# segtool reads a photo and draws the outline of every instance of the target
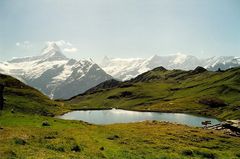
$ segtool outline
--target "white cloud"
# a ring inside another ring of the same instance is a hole
[[[70,47],[73,45],[71,43],[63,40],[58,40],[60,41],[49,41],[45,42],[48,44],[51,43],[55,43],[60,47]]]
[[[71,46],[73,45],[69,42],[67,42],[63,40],[60,40],[55,42],[58,46],[62,47],[60,46]]]
[[[59,41],[48,41],[46,42],[47,44],[52,43],[56,43],[64,52],[73,53],[78,51],[78,49],[74,47],[73,48],[73,44],[67,41],[61,40],[57,40]]]
[[[66,48],[65,47],[64,52],[69,52],[74,53],[72,52],[77,52],[79,50],[76,48],[72,47],[70,48]]]
[[[16,46],[21,48],[28,49],[32,47],[32,44],[28,41],[25,41],[21,42],[16,42]]]

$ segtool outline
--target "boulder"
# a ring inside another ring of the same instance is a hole
[[[43,121],[42,124],[42,126],[50,126],[49,122],[47,121]]]

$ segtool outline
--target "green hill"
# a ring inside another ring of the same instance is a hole
[[[6,104],[3,111],[0,111],[0,159],[31,158],[63,158],[61,159],[70,158],[97,158],[106,158],[113,159],[131,158],[135,159],[142,158],[150,159],[157,158],[166,158],[170,159],[181,158],[239,158],[240,155],[238,146],[240,142],[237,137],[233,137],[223,133],[223,131],[209,130],[164,122],[150,121],[136,123],[105,125],[94,125],[79,121],[71,121],[59,119],[50,116],[66,110],[66,107],[71,109],[71,106],[63,106],[59,103],[51,100],[36,90],[9,76],[4,75],[0,75],[0,82],[5,84],[4,96]],[[173,87],[171,82],[152,82],[165,76],[172,71],[158,72],[150,71],[148,76],[152,78],[152,73],[157,75],[156,79],[148,79],[144,78],[144,82],[140,80],[142,82],[133,82],[119,83],[114,80],[114,84],[107,85],[103,84],[83,95],[82,98],[91,97],[89,100],[94,97],[102,99],[96,95],[102,92],[102,97],[106,97],[110,101],[127,100],[128,105],[136,103],[143,98],[143,102],[147,103],[146,107],[152,103],[161,101],[161,99],[152,100],[158,96],[168,98],[163,96],[165,94],[158,91],[152,91],[160,87],[166,90],[171,86],[172,89],[177,89],[186,87],[187,86],[177,87]],[[235,88],[234,90],[228,88],[224,91],[231,92],[235,92]],[[78,96],[71,100],[79,100]],[[148,96],[141,94],[148,92]],[[142,108],[138,105],[137,109]],[[10,111],[14,108],[14,112]]]
[[[61,104],[54,101],[53,101],[43,94],[37,90],[31,87],[26,85],[20,81],[10,76],[6,75],[0,74],[0,84],[6,85],[5,86],[3,95],[5,100],[4,110],[12,110],[16,112],[20,112],[34,114],[52,116],[58,111],[60,111],[60,106]]]
[[[223,119],[235,119],[240,118],[240,68],[235,68],[224,71],[213,72],[205,70],[204,68],[198,67],[194,70],[190,71],[174,70],[167,70],[162,67],[160,67],[144,73],[129,81],[118,83],[107,88],[105,84],[101,84],[83,94],[77,96],[65,101],[68,105],[70,104],[72,109],[82,109],[97,108],[99,109],[112,107],[119,108],[146,111],[177,112],[182,112],[195,113],[204,115],[213,116]]]

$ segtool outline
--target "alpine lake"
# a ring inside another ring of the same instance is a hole
[[[134,111],[118,109],[112,108],[114,109],[106,110],[82,110],[72,111],[67,113],[57,117],[59,118],[69,120],[79,120],[87,122],[92,124],[103,125],[119,123],[124,123],[139,122],[148,120],[165,121],[173,123],[183,124],[185,125],[197,127],[203,127],[202,122],[206,121],[210,121],[211,125],[219,124],[221,122],[218,120],[213,118],[188,114],[182,113],[170,113],[150,112],[146,112]]]

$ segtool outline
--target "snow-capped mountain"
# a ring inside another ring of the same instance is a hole
[[[223,56],[219,57],[214,57],[206,59],[205,68],[208,68],[206,69],[214,71],[217,70],[219,68],[223,70],[227,70],[226,69],[235,67],[240,66],[240,57],[228,56]]]
[[[122,59],[118,58],[114,59],[109,59],[108,57],[104,57],[104,58],[101,64],[98,65],[103,68],[106,72],[115,78],[122,80],[124,80],[132,78],[139,74],[143,72],[145,72],[145,70],[140,71],[142,63],[146,60],[144,59],[138,58]]]
[[[91,60],[80,60],[70,59],[63,55],[61,49],[54,43],[49,43],[42,51],[41,55],[32,57],[16,58],[10,61],[4,62],[0,62],[0,73],[11,75],[19,79],[27,84],[36,88],[52,98],[69,98],[75,95],[82,93],[104,81],[114,78],[121,80],[127,80],[135,77],[140,74],[157,67],[162,66],[168,69],[175,69],[192,70],[199,66],[201,66],[209,70],[217,70],[219,67],[223,70],[233,67],[240,66],[240,57],[229,56],[213,57],[204,59],[200,59],[194,56],[178,53],[174,55],[162,56],[155,55],[148,58],[128,58],[130,59],[112,58],[104,57],[103,61],[98,65]]]
[[[83,92],[97,85],[102,82],[113,78],[103,71],[97,64],[90,60],[79,60],[79,61],[65,57],[62,53],[59,47],[54,43],[49,43],[43,50],[41,55],[39,56],[20,58],[16,58],[10,61],[6,62],[0,62],[0,73],[11,75],[19,79],[27,84],[36,88],[43,92],[45,94],[52,98],[62,98],[66,99]]]
[[[240,66],[240,58],[232,56],[210,57],[212,58],[202,59],[198,58],[194,56],[182,54],[183,53],[178,53],[174,55],[165,56],[161,56],[155,55],[151,57],[146,59],[142,58],[132,58],[128,59],[112,58],[105,57],[99,65],[109,74],[113,76],[115,78],[121,80],[127,80],[137,76],[138,75],[142,73],[150,70],[157,67],[162,66],[168,69],[175,69],[192,70],[196,68],[197,66],[201,66],[209,70],[213,70],[214,71],[220,68],[224,70],[233,67]]]

